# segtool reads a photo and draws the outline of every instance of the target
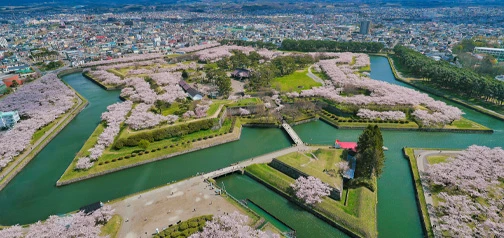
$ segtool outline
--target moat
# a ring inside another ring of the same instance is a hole
[[[282,130],[274,128],[261,129],[253,128],[244,128],[240,140],[234,142],[121,171],[57,188],[55,184],[99,122],[101,113],[111,104],[119,101],[119,91],[106,91],[84,77],[79,73],[64,76],[63,80],[81,94],[89,101],[89,105],[28,164],[0,193],[0,224],[6,225],[31,223],[43,219],[52,214],[63,214],[77,209],[82,206],[93,202],[110,200],[190,177],[199,172],[209,172],[252,157],[288,147],[292,143]],[[448,148],[465,148],[470,145],[501,146],[504,139],[504,122],[467,108],[430,95],[432,97],[458,107],[465,112],[464,117],[486,126],[494,130],[494,134],[480,134],[392,131],[383,131],[384,143],[389,149],[385,154],[387,158],[384,175],[378,181],[378,231],[380,237],[423,237],[420,220],[415,200],[414,189],[407,160],[403,156],[401,149],[405,147]],[[345,236],[343,233],[301,210],[255,182],[237,175],[233,175],[218,180],[225,182],[230,193],[240,198],[250,198],[260,205],[283,222],[297,230],[298,237],[327,237],[328,233],[333,237]],[[316,121],[292,127],[304,142],[315,144],[332,144],[336,138],[346,141],[355,141],[362,130],[339,130],[321,121]],[[410,87],[395,80],[386,58],[371,56],[371,78],[407,87]],[[304,219],[309,220],[312,226],[295,226]],[[310,230],[317,226],[320,233],[314,235]],[[243,184],[250,184],[250,189],[243,191]],[[296,221],[289,218],[297,214]],[[255,195],[247,195],[253,190]],[[279,202],[276,206],[271,201]]]

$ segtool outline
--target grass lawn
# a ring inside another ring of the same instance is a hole
[[[447,129],[456,129],[475,130],[490,130],[490,128],[484,126],[473,121],[469,120],[465,118],[461,118],[460,120],[457,120],[453,122],[449,125],[445,125],[444,128]]]
[[[418,170],[417,163],[414,153],[414,148],[405,148],[404,151],[406,157],[409,161],[411,170],[416,190],[416,196],[419,202],[420,209],[422,214],[424,228],[427,232],[427,237],[434,237],[429,215],[422,185],[419,172]]]
[[[273,79],[271,84],[273,89],[277,89],[279,88],[281,92],[299,92],[303,90],[311,89],[313,87],[321,86],[323,85],[315,81],[308,76],[307,77],[308,69],[300,71],[297,71],[289,75]]]
[[[180,110],[180,103],[176,102],[173,102],[170,106],[169,108],[164,108],[161,112],[161,114],[165,116],[174,114],[176,111]]]
[[[225,105],[229,103],[231,101],[227,100],[212,100],[212,105],[211,103],[210,107],[207,112],[207,116],[211,116],[217,112],[220,106],[221,105]]]
[[[122,222],[122,218],[118,215],[113,215],[111,219],[102,227],[101,226],[101,231],[100,236],[107,236],[111,238],[116,238]]]
[[[76,164],[78,159],[79,158],[88,154],[87,150],[93,146],[96,142],[97,138],[103,129],[97,127],[90,138],[86,142],[65,172],[59,180],[60,182],[113,169],[120,167],[129,165],[144,161],[161,157],[167,155],[188,150],[194,147],[194,144],[200,141],[205,141],[202,137],[217,137],[222,134],[223,135],[231,129],[231,120],[226,120],[223,125],[219,130],[204,130],[189,134],[182,137],[176,137],[159,141],[152,142],[146,150],[148,152],[141,155],[137,153],[145,150],[137,146],[133,147],[124,147],[119,150],[113,150],[109,147],[105,149],[102,156],[96,161],[94,166],[85,171],[78,171],[74,170]],[[238,119],[237,121],[233,133],[238,133],[241,125]],[[132,156],[132,152],[137,155]]]
[[[335,188],[342,188],[343,180],[341,176],[338,172],[337,163],[343,160],[343,149],[319,149],[315,151],[311,151],[318,159],[313,158],[312,154],[308,152],[306,153],[300,153],[296,152],[279,157],[277,159],[282,162],[307,174],[311,175],[320,179],[324,182]]]
[[[446,162],[446,161],[450,156],[437,155],[433,155],[431,156],[427,156],[427,158],[426,158],[428,163],[431,164],[435,164],[442,163]]]
[[[318,213],[332,220],[352,232],[362,237],[377,237],[376,210],[377,197],[376,193],[372,192],[366,188],[351,189],[349,192],[347,205],[344,205],[344,201],[337,201],[330,198],[324,198],[322,202],[313,206],[313,211]],[[296,181],[292,178],[272,168],[265,164],[255,164],[246,168],[246,171],[253,176],[278,189],[285,196],[292,197],[290,185]]]
[[[259,98],[251,97],[253,98],[246,98],[240,99],[236,102],[232,103],[227,106],[231,107],[245,106],[254,105],[258,105],[263,103],[261,99]]]

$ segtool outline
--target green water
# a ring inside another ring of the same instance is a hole
[[[235,174],[219,178],[217,181],[219,185],[224,184],[227,192],[228,192],[238,199],[250,199],[267,211],[295,230],[296,230],[296,236],[300,238],[307,237],[347,237],[345,234],[314,216],[310,213],[269,189],[245,175],[240,175]]]
[[[106,91],[84,78],[79,74],[71,74],[62,79],[84,96],[89,102],[89,106],[85,109],[32,160],[0,193],[0,224],[5,225],[32,223],[38,220],[45,219],[50,215],[70,212],[90,203],[98,201],[106,201],[165,184],[171,181],[187,178],[199,172],[207,172],[222,168],[238,161],[290,146],[289,140],[281,130],[276,128],[260,129],[243,128],[241,140],[180,156],[136,167],[61,187],[56,187],[55,184],[99,122],[101,113],[106,110],[107,106],[118,101],[119,91]]]
[[[255,212],[260,216],[262,217],[268,222],[277,228],[282,232],[289,232],[293,230],[289,228],[289,227],[271,215],[266,211],[262,208],[251,202],[250,201],[251,201],[250,199],[246,206]]]
[[[49,215],[69,212],[89,203],[113,199],[164,184],[171,181],[187,178],[199,172],[205,172],[224,167],[232,163],[289,146],[290,142],[285,133],[278,129],[243,129],[241,140],[223,145],[114,173],[58,188],[54,185],[99,122],[101,113],[111,104],[117,101],[119,92],[105,91],[76,73],[62,78],[70,85],[89,100],[90,104],[20,173],[0,193],[0,224],[6,225],[30,223],[45,218]],[[414,191],[407,161],[402,156],[401,148],[405,146],[412,147],[465,148],[470,145],[502,146],[504,139],[504,123],[495,119],[459,105],[447,102],[460,108],[466,113],[465,117],[496,130],[494,134],[473,134],[383,131],[385,144],[389,149],[385,154],[387,158],[385,171],[378,184],[378,229],[380,237],[419,237],[423,236],[414,196]],[[341,232],[312,216],[261,185],[244,176],[233,176],[224,177],[228,191],[240,199],[249,198],[288,225],[297,230],[299,237],[334,237],[345,236]],[[316,121],[294,127],[303,140],[309,143],[324,144],[333,144],[335,139],[356,141],[361,130],[338,130],[320,121]],[[372,78],[410,87],[394,80],[386,57],[371,57]],[[255,191],[250,194],[237,195],[232,193],[244,188]]]

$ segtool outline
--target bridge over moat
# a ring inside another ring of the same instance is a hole
[[[286,132],[287,132],[290,137],[295,143],[298,147],[300,145],[304,145],[304,144],[301,139],[298,135],[292,128],[284,119],[282,122],[282,126]]]

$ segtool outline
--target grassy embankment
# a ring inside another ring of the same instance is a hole
[[[414,148],[404,148],[404,153],[409,162],[412,176],[415,187],[417,202],[422,217],[422,221],[423,229],[426,234],[429,238],[434,236],[431,223],[424,194],[424,192],[420,176],[418,169],[417,162],[414,153]]]
[[[307,75],[308,71],[307,69],[303,70],[299,70],[291,74],[281,77],[276,78],[272,80],[271,84],[273,89],[278,89],[282,92],[300,92],[303,90],[311,89],[313,87],[322,86],[322,84],[315,81]]]
[[[342,152],[344,150],[328,149],[317,149],[319,150],[302,153],[293,153],[278,157],[276,159],[306,174],[309,174],[320,179],[323,182],[328,184],[333,187],[338,188],[343,187],[343,181],[341,176],[337,173],[338,169],[336,164],[344,159],[343,156],[347,154]],[[313,157],[314,154],[317,157]]]
[[[326,218],[330,220],[348,232],[360,237],[377,237],[376,209],[377,199],[376,192],[373,192],[366,188],[362,187],[354,189],[348,189],[346,203],[344,199],[338,201],[325,197],[322,202],[313,206],[309,207],[310,211]],[[252,176],[273,187],[282,195],[289,198],[292,201],[296,201],[295,195],[293,195],[290,185],[296,181],[287,175],[265,164],[256,164],[246,168],[246,170]],[[327,165],[326,163],[320,163],[317,167],[314,163],[313,168],[307,169],[303,172],[311,172],[314,177],[321,174],[314,172],[314,170],[318,170],[322,171]],[[303,168],[297,167],[301,170]]]

